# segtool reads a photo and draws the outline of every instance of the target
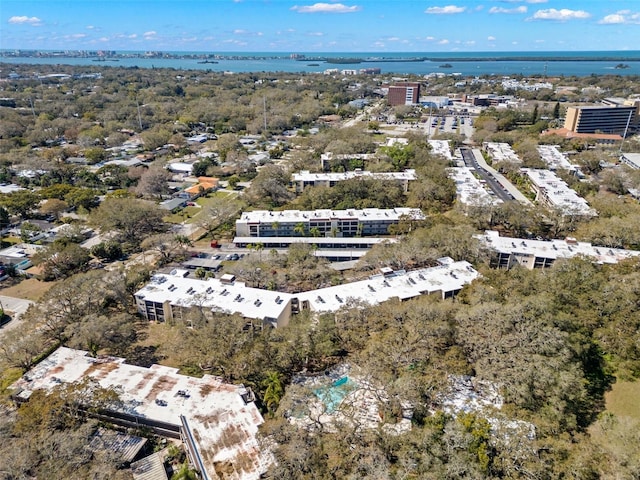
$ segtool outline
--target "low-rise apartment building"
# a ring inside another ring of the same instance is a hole
[[[520,170],[529,178],[532,188],[536,195],[536,201],[550,208],[557,209],[564,215],[591,217],[596,216],[597,212],[589,206],[587,202],[581,197],[554,173],[549,170],[524,168]]]
[[[441,156],[450,161],[452,161],[453,157],[451,153],[451,147],[449,141],[445,140],[437,140],[429,139],[428,142],[431,147],[432,153]]]
[[[575,176],[582,177],[583,175],[578,166],[570,162],[567,155],[559,150],[559,146],[555,145],[538,145],[537,150],[541,158],[548,166],[550,171],[561,170],[565,170]]]
[[[417,177],[415,169],[408,169],[402,172],[377,172],[363,171],[359,170],[344,172],[328,172],[312,173],[308,171],[301,171],[292,175],[292,180],[295,184],[297,194],[303,192],[305,188],[318,186],[331,187],[342,181],[361,178],[362,179],[373,179],[388,182],[396,182],[402,185],[405,194],[408,190],[410,181],[415,181]]]
[[[176,270],[169,274],[155,274],[147,285],[135,293],[138,312],[147,319],[161,322],[173,320],[184,320],[191,308],[199,308],[203,313],[212,312],[239,315],[248,320],[249,325],[260,327],[266,326],[277,327],[286,326],[294,314],[304,309],[314,312],[336,312],[352,300],[373,305],[395,298],[404,300],[427,294],[439,295],[442,299],[454,296],[466,285],[479,276],[478,272],[466,261],[456,262],[449,258],[439,259],[438,266],[411,271],[394,271],[387,268],[365,280],[293,294],[249,287],[243,282],[236,281],[234,275],[223,275],[220,279],[212,278],[205,280],[187,277],[186,271]]]
[[[218,377],[208,375],[198,378],[179,374],[178,369],[154,364],[148,368],[126,364],[123,358],[102,356],[94,358],[85,351],[60,347],[12,385],[13,397],[17,402],[26,402],[35,390],[50,391],[57,386],[89,379],[96,381],[103,388],[119,388],[120,402],[99,412],[98,418],[117,425],[136,428],[147,428],[161,436],[180,439],[184,442],[191,465],[203,480],[220,479],[218,472],[221,467],[225,472],[225,477],[240,480],[259,480],[273,460],[272,454],[259,443],[257,436],[263,418],[255,404],[253,392],[244,386],[225,383]]]
[[[287,237],[313,235],[320,237],[330,236],[335,237],[381,236],[388,235],[390,226],[398,223],[405,218],[416,220],[421,220],[425,218],[420,209],[404,208],[384,209],[368,208],[364,209],[302,211],[296,210],[274,211],[261,210],[242,213],[240,218],[236,222],[236,236],[241,237]]]
[[[507,163],[521,164],[522,160],[517,155],[508,143],[490,142],[484,142],[483,147],[495,163]]]
[[[567,259],[579,256],[584,256],[597,263],[608,264],[614,264],[626,259],[640,256],[640,251],[629,250],[594,246],[587,242],[579,242],[572,238],[567,238],[563,240],[537,240],[508,237],[501,237],[497,231],[486,231],[484,235],[477,236],[487,247],[494,251],[493,266],[506,269],[519,265],[529,269],[550,267],[558,259]]]

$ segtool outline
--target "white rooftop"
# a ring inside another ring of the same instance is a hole
[[[245,318],[262,319],[277,319],[288,307],[288,295],[274,291],[248,287],[244,282],[211,278],[204,280],[185,277],[183,270],[175,270],[170,274],[160,274],[154,275],[149,283],[134,295],[144,300],[159,303],[170,301],[172,305],[186,307],[200,306],[221,313],[232,314],[236,313]]]
[[[260,319],[271,318],[276,319],[289,311],[292,298],[297,298],[300,302],[307,301],[310,309],[317,312],[335,312],[342,308],[349,299],[360,301],[374,306],[395,297],[404,300],[426,294],[439,293],[443,296],[447,293],[455,292],[478,277],[478,272],[466,261],[454,262],[451,258],[446,257],[439,260],[439,266],[406,272],[388,270],[385,275],[375,275],[365,280],[293,294],[249,287],[243,282],[237,282],[232,275],[227,280],[210,278],[206,280],[185,277],[183,271],[175,270],[170,274],[162,274],[154,275],[149,283],[134,295],[139,298],[157,303],[169,302],[173,305],[188,307],[200,306],[228,314],[237,313],[246,318]]]
[[[548,165],[550,170],[555,170],[562,169],[573,173],[579,171],[579,167],[571,163],[568,159],[567,155],[559,151],[559,146],[555,145],[538,145],[537,149],[543,161]]]
[[[509,144],[505,143],[490,142],[486,142],[482,144],[485,149],[493,159],[495,161],[499,163],[507,161],[520,164],[522,161],[513,150]]]
[[[425,294],[456,291],[479,276],[478,272],[466,261],[455,262],[449,258],[441,259],[441,265],[407,272],[405,271],[390,272],[386,275],[375,275],[365,280],[315,290],[296,294],[301,302],[308,301],[311,309],[318,312],[334,312],[345,306],[346,301],[353,300],[363,302],[370,305],[375,305],[397,297],[401,300],[405,300]]]
[[[434,154],[442,156],[449,160],[453,159],[451,152],[450,145],[447,140],[435,140],[429,139],[428,142],[431,147]]]
[[[620,158],[621,162],[622,161],[631,167],[635,169],[640,169],[640,153],[623,153]]]
[[[423,219],[424,217],[420,209],[404,208],[385,209],[371,208],[357,209],[337,210],[325,209],[309,211],[291,210],[278,211],[260,210],[248,212],[243,212],[238,222],[256,223],[293,222],[297,222],[313,220],[343,220],[356,219],[364,221],[389,220],[397,221],[403,216],[410,216],[416,219]]]
[[[62,383],[73,383],[89,377],[99,382],[102,387],[120,387],[123,405],[116,410],[151,421],[164,422],[176,426],[181,426],[180,415],[186,418],[209,478],[218,478],[213,465],[219,462],[228,462],[234,466],[238,479],[258,479],[268,466],[269,460],[268,454],[263,452],[256,437],[259,425],[263,423],[263,419],[253,401],[246,403],[242,396],[247,392],[244,387],[224,383],[219,379],[209,375],[199,378],[180,375],[176,369],[155,364],[148,368],[125,364],[123,358],[113,357],[92,358],[84,351],[60,347],[13,384],[12,388],[22,390],[17,397],[28,399],[33,391],[40,389],[49,390]]]
[[[591,208],[585,200],[581,197],[560,178],[554,173],[549,170],[539,169],[522,168],[521,171],[526,174],[534,185],[543,193],[550,204],[561,209],[564,213],[572,215],[577,215],[594,216],[598,214]]]
[[[293,180],[297,182],[302,181],[308,182],[315,181],[342,181],[355,178],[369,178],[385,180],[416,180],[416,171],[413,169],[409,169],[402,172],[373,172],[360,170],[345,172],[312,173],[308,171],[301,171],[292,175]]]
[[[453,167],[448,169],[449,177],[455,182],[458,199],[462,204],[478,206],[487,205],[495,205],[503,202],[496,196],[482,184],[480,180],[474,176],[473,169],[466,167]]]
[[[498,252],[523,255],[529,255],[537,257],[554,259],[571,258],[580,255],[588,257],[598,263],[609,264],[614,264],[626,259],[640,256],[640,251],[601,247],[597,247],[587,242],[578,242],[572,239],[558,240],[535,240],[507,237],[500,237],[497,231],[486,231],[484,235],[478,235],[477,238],[483,240],[487,246]]]
[[[193,168],[193,164],[180,162],[176,162],[169,164],[167,167],[170,171],[180,173],[185,173],[189,174],[192,172]]]

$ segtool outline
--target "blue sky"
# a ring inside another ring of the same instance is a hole
[[[227,52],[412,52],[640,50],[640,0],[319,0],[0,0],[0,49],[143,50]]]

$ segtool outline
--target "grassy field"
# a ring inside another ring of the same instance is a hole
[[[0,294],[3,295],[31,300],[36,302],[40,300],[45,293],[54,286],[58,282],[45,282],[33,278],[29,279],[26,279],[17,284],[10,287],[0,289]]]
[[[617,381],[606,395],[606,410],[600,414],[599,419],[589,427],[589,433],[593,442],[603,453],[599,463],[603,473],[602,479],[618,479],[637,478],[636,474],[640,465],[640,438],[638,434],[640,430],[640,387],[640,382]]]
[[[613,386],[611,390],[605,394],[606,402],[606,410],[618,417],[628,417],[640,420],[640,387],[640,382],[617,381]]]

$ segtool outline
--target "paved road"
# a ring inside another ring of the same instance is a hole
[[[0,301],[5,311],[11,316],[11,320],[0,328],[0,337],[5,332],[17,327],[20,323],[20,316],[35,302],[28,300],[19,298],[0,295]]]
[[[473,168],[476,172],[487,184],[499,199],[505,202],[513,201],[514,199],[512,195],[502,187],[490,173],[479,165],[476,158],[471,149],[465,148],[460,149],[465,165],[468,167]]]
[[[509,182],[506,178],[486,164],[480,151],[476,149],[462,148],[461,152],[465,165],[474,169],[478,174],[487,184],[496,195],[499,198],[504,202],[516,200],[522,203],[530,204],[531,202]]]

